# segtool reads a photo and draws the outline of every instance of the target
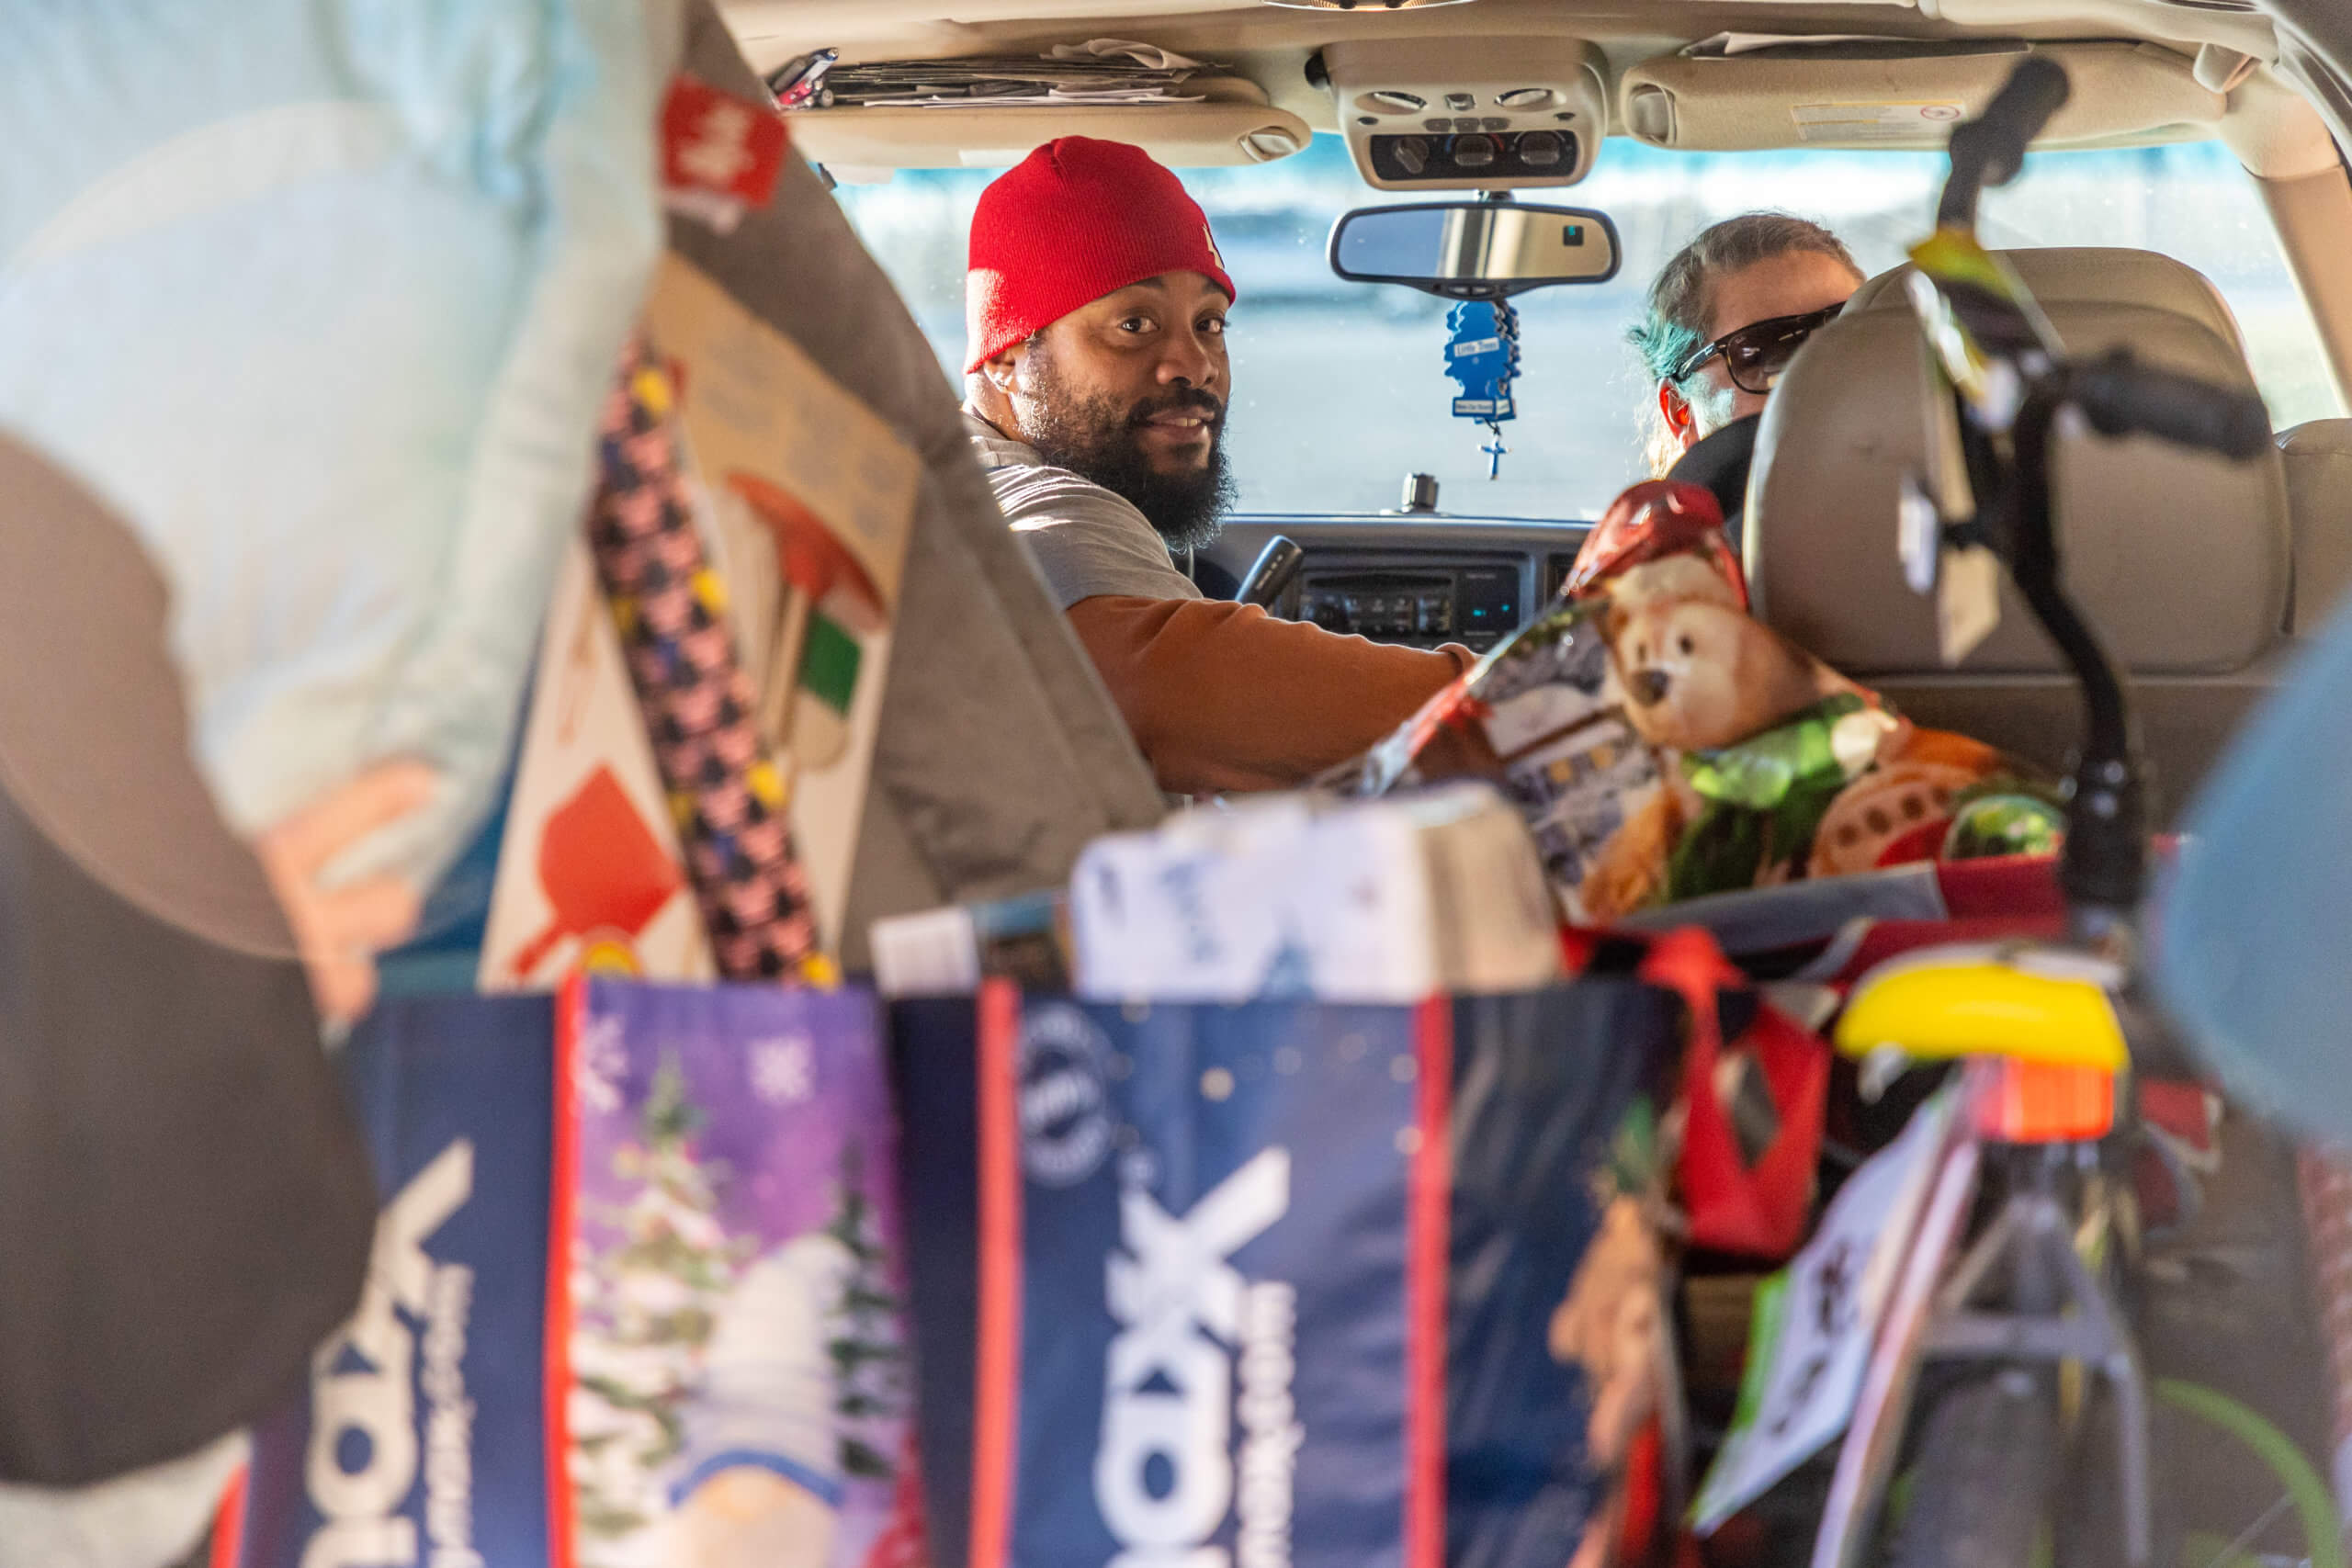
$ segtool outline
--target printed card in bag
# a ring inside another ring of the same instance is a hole
[[[1947,1092],[1923,1103],[1901,1136],[1850,1177],[1828,1208],[1815,1235],[1787,1269],[1759,1289],[1745,1379],[1735,1420],[1693,1508],[1694,1528],[1705,1534],[1753,1500],[1846,1429],[1894,1279],[1941,1154],[1956,1100]]]

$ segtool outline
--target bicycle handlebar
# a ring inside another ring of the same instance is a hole
[[[2070,378],[2069,397],[2097,432],[2107,437],[2142,432],[2186,447],[2212,452],[2236,461],[2257,457],[2272,441],[2268,411],[2258,394],[2137,364],[2126,350],[2118,350],[2098,360],[2075,367]]]
[[[1979,118],[1954,128],[1949,141],[1951,174],[1940,198],[1937,218],[1939,225],[1973,230],[1981,191],[1987,186],[2006,185],[2018,175],[2030,144],[2069,97],[2070,88],[2065,69],[2043,56],[2027,55]]]

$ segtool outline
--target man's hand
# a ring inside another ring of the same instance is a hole
[[[295,936],[318,1010],[329,1022],[351,1022],[366,1011],[377,994],[376,953],[408,938],[421,914],[422,894],[401,878],[384,874],[330,888],[320,886],[318,875],[353,844],[424,806],[438,784],[437,775],[421,761],[395,761],[375,765],[266,829],[254,845]]]

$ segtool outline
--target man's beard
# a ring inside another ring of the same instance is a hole
[[[1073,394],[1047,365],[1038,365],[1035,403],[1023,420],[1023,433],[1046,463],[1069,470],[1125,498],[1136,507],[1173,550],[1197,550],[1213,542],[1237,495],[1221,441],[1226,408],[1222,400],[1203,390],[1181,387],[1125,408],[1108,396],[1082,397]],[[1205,419],[1210,456],[1202,468],[1178,475],[1155,470],[1140,439],[1144,426],[1154,417],[1172,412],[1194,412]]]

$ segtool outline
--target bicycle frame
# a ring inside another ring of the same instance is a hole
[[[2122,680],[2060,579],[2050,469],[2052,438],[2076,397],[2076,378],[2052,327],[2013,270],[1980,244],[1973,229],[1981,188],[2016,176],[2030,140],[2068,95],[2063,69],[2030,56],[1979,119],[1956,130],[1935,233],[1914,249],[1910,295],[1929,350],[1937,399],[1952,412],[1961,469],[1913,492],[1936,508],[1933,548],[1992,549],[2067,662],[2084,696],[2083,751],[2073,773],[2061,874],[2077,943],[2129,967],[2145,875],[2145,804],[2135,731]],[[1996,1142],[1979,1116],[1987,1075],[2013,1065],[1971,1057],[1963,1065],[1970,1104],[1955,1123],[1842,1444],[1813,1559],[1814,1568],[1858,1568],[1900,1454],[1920,1367],[1932,1359],[2083,1365],[2106,1378],[2115,1394],[2126,1561],[2143,1568],[2153,1552],[2145,1383],[2128,1325],[2076,1244],[2086,1230],[2112,1233],[2116,1198],[2100,1184],[2098,1133],[2044,1142]],[[2006,1199],[1991,1224],[1972,1238],[1965,1230],[1989,1166],[2006,1176]],[[2006,1311],[1978,1305],[1977,1294],[2002,1261],[2011,1265],[2013,1303]],[[2070,1167],[2083,1187],[2061,1196]]]
[[[2146,851],[2145,794],[2135,727],[2121,681],[2092,626],[2064,587],[2052,516],[2051,455],[2052,439],[2075,389],[2056,334],[2013,271],[1979,244],[1972,231],[1946,224],[1914,251],[1913,302],[1930,349],[1939,395],[1955,408],[1973,515],[1940,520],[1942,543],[1993,549],[2067,664],[2085,702],[2084,743],[2074,773],[2061,876],[2082,942],[2105,946],[2129,929],[2144,890]],[[1955,154],[1954,182],[1962,179],[1961,159]],[[1973,224],[1973,197],[1964,207]]]
[[[1939,1158],[1937,1178],[1915,1231],[1836,1466],[1811,1568],[1859,1568],[1900,1454],[1921,1366],[1933,1359],[2081,1363],[2107,1378],[2116,1401],[2126,1562],[2143,1566],[2153,1554],[2146,1381],[2128,1326],[2083,1253],[2105,1246],[2113,1213],[2103,1194],[2074,1211],[2051,1188],[2061,1163],[2096,1166],[2096,1144],[1996,1144],[1974,1114],[1962,1114]],[[2042,1283],[2024,1310],[1990,1311],[1973,1300],[1996,1264],[2010,1259]],[[2008,1197],[1992,1223],[1971,1239],[1965,1229],[1990,1161],[2007,1168]],[[1962,1068],[1979,1079],[1962,1090],[1981,1105],[1997,1060],[1978,1058]]]

